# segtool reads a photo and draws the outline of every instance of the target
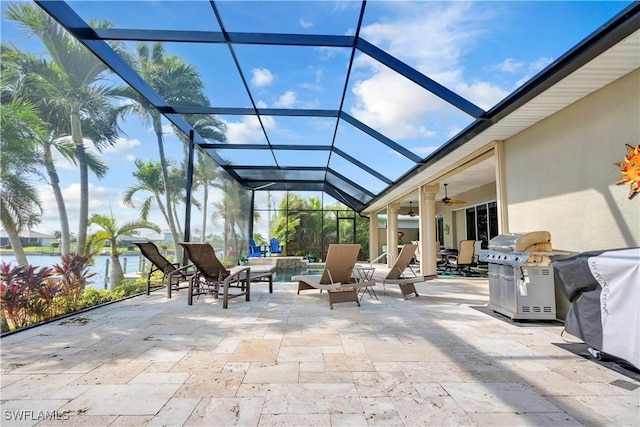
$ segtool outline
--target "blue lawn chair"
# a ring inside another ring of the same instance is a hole
[[[277,254],[282,255],[283,251],[283,247],[280,243],[279,239],[275,238],[271,238],[270,241],[269,251],[271,255]]]
[[[267,250],[267,248],[263,249],[255,243],[254,239],[250,237],[249,242],[249,252],[247,256],[248,258],[255,257],[259,257],[266,256]]]

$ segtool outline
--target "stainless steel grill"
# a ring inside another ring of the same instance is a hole
[[[490,241],[487,250],[481,250],[479,261],[488,263],[488,272],[490,292],[490,308],[513,319],[556,319],[554,276],[550,262],[553,255],[550,233],[545,231],[538,231],[526,233],[511,233],[499,235]]]

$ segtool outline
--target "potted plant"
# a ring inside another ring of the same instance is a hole
[[[308,253],[306,256],[307,259],[309,263],[313,263],[316,262],[316,257],[314,253]]]
[[[244,255],[240,255],[239,258],[239,265],[244,266],[246,266],[248,262],[247,257]]]

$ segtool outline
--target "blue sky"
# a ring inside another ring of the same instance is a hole
[[[365,12],[361,37],[486,110],[493,106],[606,22],[630,3],[613,1],[527,2],[516,1],[444,2],[369,1]],[[472,122],[472,118],[418,87],[360,52],[356,56],[345,98],[345,111],[421,157],[426,156]],[[270,47],[242,45],[236,47],[236,53],[257,106],[275,108],[307,108],[338,109],[351,50],[335,48]],[[344,1],[269,2],[223,1],[218,4],[227,31],[353,35],[360,8],[360,2]],[[72,6],[84,20],[101,19],[110,21],[118,28],[194,30],[220,30],[206,1],[79,2],[72,1]],[[122,126],[126,132],[116,146],[103,154],[111,168],[106,179],[99,181],[92,177],[90,212],[109,213],[110,207],[125,219],[135,219],[138,210],[121,206],[121,191],[131,184],[134,158],[157,159],[155,138],[150,128],[131,117]],[[200,69],[211,105],[225,107],[250,107],[250,102],[225,46],[218,45],[166,43],[167,51],[178,55]],[[348,126],[339,126],[335,145],[394,180],[414,164]],[[267,117],[263,123],[270,132],[271,143],[296,144],[330,144],[336,121],[324,119]],[[229,143],[266,143],[256,119],[249,117],[222,116],[228,127]],[[69,204],[72,231],[76,229],[78,175],[75,168],[60,161],[62,185]],[[50,232],[59,228],[53,196],[44,184],[41,194],[45,211],[39,231]],[[34,52],[44,51],[36,41],[26,39],[2,16],[2,39]],[[372,190],[377,191],[384,186],[377,178],[346,166],[338,156],[332,156],[331,164],[355,180],[365,180]],[[252,153],[227,150],[220,155],[237,163],[273,164],[273,159],[264,152]],[[167,125],[166,143],[169,156],[181,158],[181,147]],[[300,152],[282,153],[279,164],[298,164]],[[326,165],[327,158],[315,153],[304,159],[305,164]],[[267,193],[258,193],[257,204],[264,206]]]

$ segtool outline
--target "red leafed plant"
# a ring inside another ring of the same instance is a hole
[[[2,313],[5,318],[12,323],[15,328],[21,328],[27,325],[47,318],[51,316],[50,309],[56,293],[56,285],[52,279],[53,269],[46,267],[39,268],[30,265],[24,266],[12,266],[10,262],[1,264],[0,285],[0,302],[2,306]]]
[[[55,274],[59,276],[60,283],[58,296],[62,297],[63,308],[64,312],[68,313],[77,310],[80,298],[85,288],[88,278],[93,277],[96,273],[89,273],[89,268],[93,259],[90,255],[70,254],[64,254],[61,258],[61,264],[54,265],[53,269]]]
[[[79,301],[85,288],[88,279],[96,274],[88,271],[92,259],[90,255],[65,254],[61,258],[61,263],[52,267],[14,266],[10,263],[1,263],[0,268],[0,316],[7,321],[6,327],[10,324],[16,329],[78,310]]]

